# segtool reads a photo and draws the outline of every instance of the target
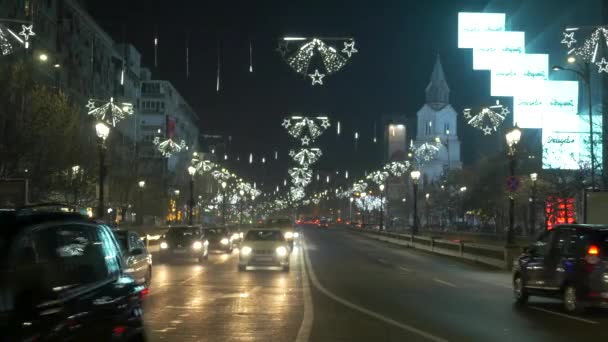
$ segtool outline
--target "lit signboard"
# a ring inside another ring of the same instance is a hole
[[[475,47],[473,50],[473,70],[488,70],[492,69],[498,59],[504,60],[505,57],[514,54],[521,54],[525,53],[525,32],[505,31],[498,31],[496,32],[485,32],[476,34],[478,42],[477,43],[479,47]]]
[[[506,17],[504,13],[476,13],[462,12],[458,14],[458,48],[470,48],[483,47],[483,42],[480,42],[476,33],[485,32],[505,31],[505,21]]]
[[[549,117],[545,118],[542,132],[543,154],[543,169],[567,169],[574,170],[584,168],[588,168],[590,163],[589,136],[589,124],[588,117],[584,115],[560,114],[554,114]],[[593,117],[594,127],[595,157],[597,165],[601,165],[602,160],[601,143],[601,116],[597,115]]]
[[[513,105],[514,122],[521,128],[545,128],[544,120],[550,119],[552,114],[565,114],[576,115],[578,107],[578,82],[572,81],[533,80],[521,84],[519,88],[515,90]]]
[[[498,57],[491,71],[491,96],[497,97],[504,96],[514,96],[526,82],[540,80],[546,80],[548,76],[548,66],[549,62],[547,54],[514,54]]]

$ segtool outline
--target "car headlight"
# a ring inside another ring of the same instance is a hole
[[[202,248],[203,244],[199,241],[195,241],[192,246],[193,249],[197,249],[198,250]]]
[[[242,232],[239,233],[239,238],[242,239],[243,239],[244,235],[244,233]]]
[[[239,239],[239,235],[236,233],[235,233],[231,236],[231,240],[237,240]]]
[[[230,241],[226,238],[222,238],[224,239],[221,239],[220,243],[224,245],[227,245],[229,242]]]
[[[160,248],[162,249],[166,249],[168,248],[168,244],[167,243],[163,241],[163,242],[160,243]]]
[[[283,257],[287,255],[287,249],[285,247],[281,246],[276,249],[277,256]]]
[[[248,247],[249,246],[245,246],[241,248],[241,255],[246,256],[250,255],[252,252],[252,248]]]
[[[284,235],[285,239],[293,239],[294,235],[293,232],[286,232]]]
[[[293,238],[299,238],[299,233],[298,232],[294,232],[293,236],[295,237]]]
[[[608,273],[604,273],[603,276],[603,281],[607,283],[608,283]]]

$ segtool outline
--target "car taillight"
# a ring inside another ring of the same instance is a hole
[[[587,253],[589,254],[587,255],[595,255],[595,256],[599,255],[599,248],[597,246],[593,245],[591,246],[590,246]]]
[[[600,252],[599,247],[595,245],[591,245],[587,250],[587,254],[585,258],[586,262],[590,265],[595,265],[599,263],[600,261],[599,254]],[[593,271],[594,267],[593,268],[588,271]]]
[[[115,326],[112,331],[115,336],[119,336],[125,333],[126,331],[126,327],[124,326]]]
[[[141,290],[140,294],[140,298],[143,299],[147,296],[148,296],[149,292],[149,288],[143,288],[145,289]]]

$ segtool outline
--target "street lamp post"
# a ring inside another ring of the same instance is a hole
[[[239,226],[242,226],[243,222],[242,223],[243,207],[245,198],[245,194],[244,190],[240,190],[239,193],[240,197],[239,204],[240,205],[239,210]]]
[[[464,196],[467,190],[467,188],[466,186],[462,186],[460,189],[460,210],[462,213],[462,222],[464,225],[465,221],[465,217],[464,200]]]
[[[519,142],[521,137],[521,130],[516,126],[505,135],[508,148],[507,151],[507,155],[509,159],[509,173],[511,177],[515,177],[516,157],[516,146]],[[515,242],[514,219],[514,207],[515,205],[514,196],[512,192],[509,195],[509,223],[507,235],[507,245],[512,246]]]
[[[431,225],[430,208],[430,193],[426,193],[425,195],[425,199],[426,223],[427,229],[429,229]]]
[[[349,204],[349,221],[352,226],[352,206],[354,199],[353,197],[350,197]]]
[[[222,191],[222,221],[224,226],[226,226],[226,188],[227,184],[225,181],[221,183]]]
[[[104,215],[104,183],[106,174],[105,161],[106,147],[105,142],[109,134],[110,130],[109,126],[102,122],[98,122],[95,127],[97,135],[99,139],[98,143],[99,157],[99,177],[98,181],[99,191],[98,203],[97,212],[97,218],[102,219]]]
[[[194,176],[196,172],[196,168],[192,166],[189,166],[187,170],[190,176],[189,182],[189,186],[190,196],[188,206],[188,224],[191,225],[193,224],[193,217],[194,195]]]
[[[582,63],[581,70],[578,70],[570,68],[565,68],[561,66],[553,66],[553,71],[567,71],[575,73],[583,82],[587,88],[588,111],[589,121],[589,138],[590,146],[591,172],[591,183],[592,189],[595,189],[595,161],[596,163],[594,148],[593,113],[591,83],[591,66],[589,60]],[[575,63],[577,59],[572,56],[568,58],[568,63]],[[604,141],[604,149],[608,146]]]
[[[417,205],[417,201],[418,185],[421,174],[420,171],[415,170],[410,173],[411,178],[413,183],[413,195],[414,199],[413,208],[413,225],[411,233],[412,233],[412,237],[418,233],[418,224]]]
[[[380,229],[381,231],[384,230],[384,192],[385,186],[384,184],[380,184],[379,186],[380,194]]]
[[[137,219],[137,223],[142,224],[143,222],[143,191],[145,187],[145,183],[146,184],[144,180],[140,180],[138,183],[139,191],[139,211],[138,211],[136,219]],[[127,213],[123,213],[124,216]]]
[[[532,195],[530,201],[530,235],[533,235],[535,233],[536,217],[536,211],[537,189],[537,184],[538,174],[536,173],[531,173],[530,178],[532,182]]]

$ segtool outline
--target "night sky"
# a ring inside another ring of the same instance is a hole
[[[202,132],[231,135],[230,155],[240,155],[243,161],[250,152],[270,158],[275,150],[279,149],[284,162],[291,140],[281,126],[282,118],[292,113],[327,114],[333,121],[341,120],[343,134],[338,140],[333,126],[319,142],[325,154],[318,167],[325,170],[348,169],[354,176],[382,165],[381,146],[372,143],[374,121],[379,124],[382,115],[395,113],[406,114],[410,119],[408,139],[412,138],[416,112],[424,103],[424,90],[428,82],[436,56],[440,54],[451,91],[451,104],[459,114],[464,107],[491,102],[488,72],[472,71],[472,51],[457,48],[457,14],[461,11],[506,11],[510,30],[526,30],[527,52],[550,53],[551,60],[558,62],[566,55],[559,43],[562,28],[567,24],[594,23],[599,0],[578,1],[548,0],[459,1],[455,0],[397,1],[341,1],[317,0],[218,1],[106,0],[89,2],[88,11],[117,42],[130,41],[142,54],[142,63],[152,70],[154,79],[170,80],[200,116]],[[275,50],[279,38],[287,35],[308,36],[353,36],[359,51],[342,70],[325,78],[325,85],[314,87],[288,67]],[[497,136],[484,140],[480,134],[459,122],[464,163],[470,163],[483,154],[496,153],[504,137]],[[273,175],[278,183],[286,176],[286,163],[266,164],[263,173]],[[221,92],[215,92],[218,41],[221,47]],[[242,173],[257,177],[263,172],[258,168],[254,173],[247,163],[230,165]],[[159,38],[159,66],[154,68],[153,39],[156,30]],[[187,38],[190,46],[190,78],[186,80],[185,49]],[[358,150],[354,150],[353,131],[358,129],[361,137]],[[253,73],[249,73],[249,40],[253,46]],[[378,141],[383,141],[378,127]],[[502,101],[510,105],[510,98]]]

